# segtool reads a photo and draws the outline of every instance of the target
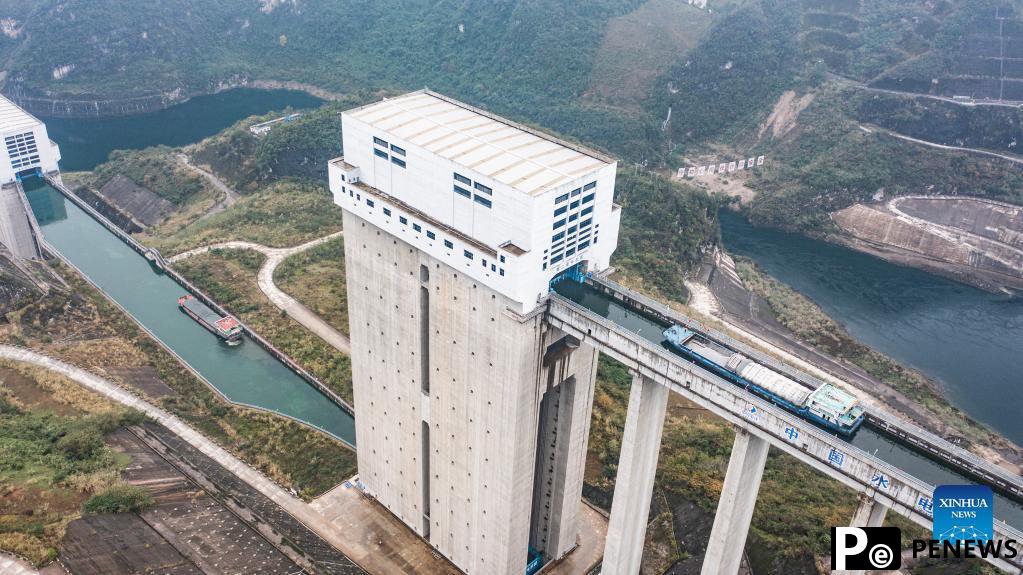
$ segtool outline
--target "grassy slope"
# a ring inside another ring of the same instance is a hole
[[[353,403],[350,359],[333,348],[278,309],[260,291],[256,283],[256,274],[264,259],[260,253],[244,250],[216,250],[211,253],[193,257],[175,264],[175,268],[206,293],[295,360],[348,402]]]
[[[139,416],[81,388],[75,383],[45,371],[5,362],[0,368],[0,426],[5,432],[0,438],[0,549],[26,557],[37,565],[53,559],[67,524],[81,514],[81,507],[90,497],[120,484],[119,473],[126,462],[103,444],[103,436],[122,425],[138,420]]]
[[[341,237],[286,259],[275,271],[275,281],[280,288],[297,299],[341,332],[348,334],[347,296],[344,257],[344,243]]]
[[[156,247],[166,254],[171,255],[192,248],[230,240],[244,240],[274,247],[286,247],[297,245],[340,230],[340,211],[322,185],[310,182],[274,182],[273,183],[241,199],[230,209],[180,229],[156,229],[139,238],[143,243]]]
[[[283,485],[293,487],[307,498],[321,494],[355,472],[355,454],[340,443],[291,421],[265,413],[229,405],[192,375],[100,294],[67,269],[62,271],[74,290],[72,295],[52,294],[8,315],[9,323],[0,328],[0,342],[35,348],[75,364],[102,372],[104,366],[131,367],[148,366],[178,394],[155,401],[177,415]]]

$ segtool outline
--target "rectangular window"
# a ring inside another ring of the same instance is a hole
[[[581,192],[581,188],[576,188],[578,189],[572,190],[571,195],[573,197],[578,196]]]
[[[391,216],[391,210],[385,207],[384,209],[383,207],[383,212],[385,216]]]
[[[414,222],[412,228],[413,226],[414,231],[419,232],[423,231],[422,230],[420,225],[415,223]]]
[[[399,220],[402,225],[407,225],[408,223],[408,219],[403,216],[402,216],[398,218],[400,219]]]
[[[560,232],[552,236],[552,243],[557,241],[565,237],[565,232]]]
[[[454,173],[454,179],[459,182],[468,186],[472,184],[472,181],[468,178],[457,173]]]
[[[545,270],[547,269],[548,265],[545,261],[542,266],[542,269]]]
[[[474,201],[479,204],[483,205],[485,207],[490,208],[492,207],[492,203],[490,200],[479,195],[474,195]]]
[[[564,256],[562,255],[553,256],[550,263],[553,265],[561,261],[562,260]]]
[[[499,275],[503,277],[505,275],[505,271],[502,267],[499,271]]]
[[[374,201],[368,198],[367,197],[366,204],[371,208],[375,206]]]
[[[579,224],[581,228],[585,228],[589,226],[592,222],[592,218],[590,219],[585,220]]]
[[[575,233],[578,227],[573,225],[568,228],[568,233],[571,234]]]
[[[553,229],[557,229],[564,226],[567,220],[563,219],[554,223],[553,228]]]
[[[397,154],[402,156],[406,156],[406,151],[402,148],[392,144],[390,147],[391,151]]]
[[[500,256],[500,261],[501,263],[505,263],[505,256],[503,255]]]
[[[589,194],[585,196],[584,196],[582,201],[583,203],[587,203],[592,202],[595,196],[594,194]]]
[[[357,192],[356,197],[357,201],[361,201],[361,194],[358,194]]]
[[[554,252],[556,252],[562,248],[564,244],[564,241],[560,241],[552,245],[551,248]]]
[[[449,249],[453,248],[453,244],[452,242],[448,240],[444,240],[444,246]]]
[[[348,192],[350,196],[350,197],[354,197],[354,192],[353,190],[349,190],[349,192]]]
[[[556,199],[556,204],[561,203],[569,198],[569,194],[565,193],[567,194],[560,196]]]
[[[585,185],[583,189],[586,191],[593,189],[597,185],[595,181]]]
[[[403,160],[393,156],[391,158],[392,163],[402,168],[406,168],[406,162]]]
[[[373,140],[376,145],[378,145],[382,146],[387,149],[389,143],[385,141],[378,137],[374,137]]]
[[[464,250],[463,253],[464,257],[471,260],[474,258],[473,253],[468,250]]]
[[[573,209],[577,208],[580,204],[579,200],[578,200],[571,202],[570,208]]]
[[[569,221],[571,222],[576,220],[580,216],[577,214],[573,214],[569,217]]]
[[[453,186],[454,192],[462,196],[467,198],[471,198],[472,194],[467,190],[457,185]]]
[[[432,240],[437,238],[434,232],[428,230],[426,233],[427,237]]]
[[[346,181],[345,175],[343,174],[341,174],[341,180],[342,182]]]
[[[567,250],[566,251],[565,255],[566,257],[571,256],[576,253],[576,248],[574,247]]]
[[[492,272],[496,272],[496,266],[495,264],[491,264],[491,270]]]
[[[593,208],[592,206],[588,206],[581,211],[581,215],[585,215],[584,216],[589,214],[593,212]]]
[[[389,158],[388,154],[378,149],[374,149],[374,154],[378,157],[385,159],[385,160]]]
[[[590,245],[590,243],[587,239],[587,241],[580,242],[578,246],[578,250],[582,251]]]
[[[566,212],[568,208],[565,206],[561,206],[554,211],[554,217],[558,217]]]
[[[491,188],[480,183],[476,182],[474,185],[475,189],[484,193],[488,195],[492,195],[492,190]]]

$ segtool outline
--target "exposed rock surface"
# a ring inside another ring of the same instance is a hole
[[[917,267],[992,291],[1008,289],[1023,290],[1023,207],[977,198],[908,196],[893,199],[884,204],[856,204],[832,214],[833,220],[844,233],[834,235],[831,239],[854,248],[897,263]]]

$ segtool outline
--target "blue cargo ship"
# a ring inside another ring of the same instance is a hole
[[[852,436],[864,421],[864,410],[855,396],[829,383],[825,383],[815,389],[811,389],[754,361],[738,352],[706,338],[680,325],[674,325],[662,333],[671,348],[682,356],[730,382],[744,388],[798,416],[828,430],[844,436]]]

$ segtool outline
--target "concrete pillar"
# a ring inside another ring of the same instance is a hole
[[[740,429],[736,435],[711,534],[700,575],[733,575],[738,572],[769,449],[769,443],[765,440]]]
[[[857,509],[850,524],[853,527],[877,527],[882,525],[887,513],[887,507],[865,494],[861,494],[859,504]]]
[[[634,374],[618,466],[618,471],[605,547],[602,571],[604,575],[634,575],[639,573],[641,562],[668,394],[667,388],[639,375]]]
[[[865,494],[860,494],[859,504],[850,524],[851,527],[877,527],[882,525],[887,513],[887,507]],[[836,571],[835,574],[846,575],[863,575],[867,572],[863,570],[846,570],[844,571]]]

